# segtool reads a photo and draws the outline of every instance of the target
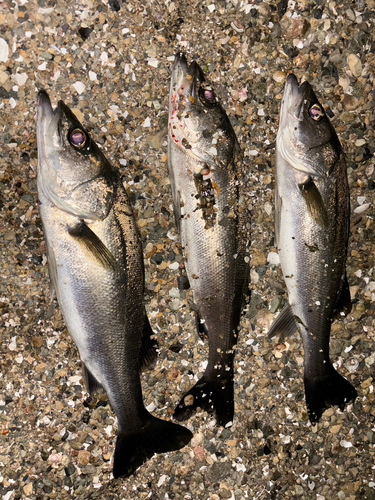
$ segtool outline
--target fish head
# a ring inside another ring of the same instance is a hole
[[[300,84],[294,74],[290,74],[286,81],[280,114],[280,121],[277,139],[277,145],[278,153],[297,170],[319,177],[329,176],[341,155],[341,146],[336,133],[330,121],[311,86],[307,81]]]
[[[186,154],[207,165],[209,168],[222,165],[226,166],[233,160],[239,149],[236,137],[230,122],[212,87],[205,79],[202,69],[195,61],[188,65],[184,54],[177,54],[173,65],[171,82],[169,108],[169,139],[172,143]]]
[[[48,94],[43,89],[38,93],[37,106],[37,134],[38,156],[38,190],[53,203],[63,210],[78,216],[83,219],[103,219],[108,213],[114,197],[115,174],[110,164],[73,112],[63,101],[59,101],[58,106],[53,110]]]

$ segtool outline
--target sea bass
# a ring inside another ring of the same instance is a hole
[[[179,230],[187,274],[193,293],[198,331],[208,335],[209,347],[208,364],[202,377],[182,399],[175,411],[175,418],[182,420],[189,417],[198,407],[215,414],[219,424],[224,425],[233,420],[234,409],[233,386],[233,361],[242,306],[248,289],[249,277],[248,232],[249,228],[248,214],[243,201],[239,179],[239,146],[232,126],[213,89],[205,80],[202,70],[195,61],[188,67],[185,56],[177,54],[172,71],[169,107],[168,160],[174,205],[176,223]]]
[[[141,241],[129,200],[118,174],[69,108],[61,100],[54,112],[46,91],[39,91],[38,98],[37,129],[38,155],[38,191],[50,276],[68,330],[78,348],[82,363],[85,382],[89,393],[104,389],[118,420],[118,436],[115,449],[113,473],[115,478],[129,475],[155,453],[177,450],[188,443],[192,436],[190,431],[179,425],[155,418],[144,408],[140,378],[141,358],[151,364],[156,354],[150,335],[152,331],[146,315],[144,301],[144,273]]]
[[[347,402],[356,399],[357,393],[353,386],[336,371],[330,362],[329,347],[331,323],[340,312],[350,313],[351,305],[349,287],[346,275],[346,263],[349,223],[349,192],[345,160],[338,137],[324,110],[308,82],[299,85],[296,77],[291,73],[286,81],[280,115],[280,121],[276,145],[276,173],[275,222],[276,244],[288,293],[289,303],[276,319],[269,333],[270,337],[278,333],[286,335],[294,332],[298,329],[302,337],[304,349],[304,379],[306,402],[310,420],[313,424],[319,420],[325,408],[337,404],[342,410]]]

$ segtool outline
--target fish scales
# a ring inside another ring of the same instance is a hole
[[[242,188],[239,172],[240,166],[240,153],[238,143],[228,118],[218,101],[211,86],[206,83],[201,68],[194,62],[188,67],[185,56],[178,54],[175,59],[172,74],[170,97],[168,148],[169,166],[176,221],[180,234],[187,274],[193,292],[194,306],[197,315],[198,331],[203,331],[208,335],[209,347],[208,363],[204,375],[198,382],[181,400],[175,411],[175,417],[181,420],[189,417],[196,408],[200,407],[210,412],[214,412],[219,423],[223,426],[233,419],[234,406],[233,395],[233,359],[242,305],[248,292],[249,272],[248,241],[248,212],[240,200]]]
[[[60,101],[57,109],[53,111],[47,94],[42,90],[38,96],[38,192],[42,222],[46,243],[50,276],[68,330],[78,348],[82,362],[85,382],[90,394],[104,388],[118,420],[119,431],[114,458],[114,477],[127,476],[155,453],[176,450],[188,443],[192,436],[190,431],[178,425],[156,419],[144,408],[140,378],[141,363],[146,360],[146,364],[155,362],[155,344],[150,337],[152,331],[146,315],[144,301],[144,273],[141,241],[129,201],[119,176],[68,107]]]
[[[351,307],[349,289],[346,274],[346,262],[349,221],[349,190],[344,156],[336,134],[308,81],[300,85],[294,75],[289,75],[284,91],[276,149],[275,239],[288,292],[288,305],[276,319],[269,332],[270,337],[276,334],[288,335],[299,329],[304,347],[304,377],[306,401],[310,420],[314,422],[319,420],[325,408],[337,404],[341,408],[356,397],[356,391],[349,382],[336,372],[329,358],[329,343],[331,323],[340,312],[348,313]]]

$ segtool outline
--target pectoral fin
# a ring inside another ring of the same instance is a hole
[[[300,189],[306,204],[309,213],[311,217],[318,225],[323,226],[328,226],[328,216],[323,200],[319,191],[311,176],[309,175],[303,183],[298,184],[299,189]]]
[[[98,263],[105,268],[115,270],[117,269],[117,263],[115,258],[98,236],[82,221],[75,226],[68,229],[69,234],[73,237],[92,258]]]
[[[181,192],[177,191],[174,202],[174,212],[175,220],[178,232],[180,233],[180,221],[182,216],[181,213],[181,204],[180,193]]]

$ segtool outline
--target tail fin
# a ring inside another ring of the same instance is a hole
[[[189,443],[193,435],[188,429],[177,424],[159,419],[149,415],[149,419],[140,432],[134,433],[120,433],[117,439],[114,457],[114,461],[113,474],[115,478],[122,477],[128,477],[140,466],[156,453],[161,453],[178,450]]]
[[[347,403],[356,399],[357,395],[356,389],[330,365],[328,374],[320,377],[310,377],[305,373],[304,377],[306,404],[310,421],[314,424],[320,420],[324,410],[334,405],[338,405],[342,411]]]
[[[213,381],[208,379],[204,376],[187,392],[178,405],[175,410],[174,417],[179,421],[187,419],[199,408],[203,409],[209,413],[215,413],[218,424],[224,426],[229,422],[233,420],[234,412],[234,401],[233,374],[227,371],[228,375],[225,379],[219,377]]]

